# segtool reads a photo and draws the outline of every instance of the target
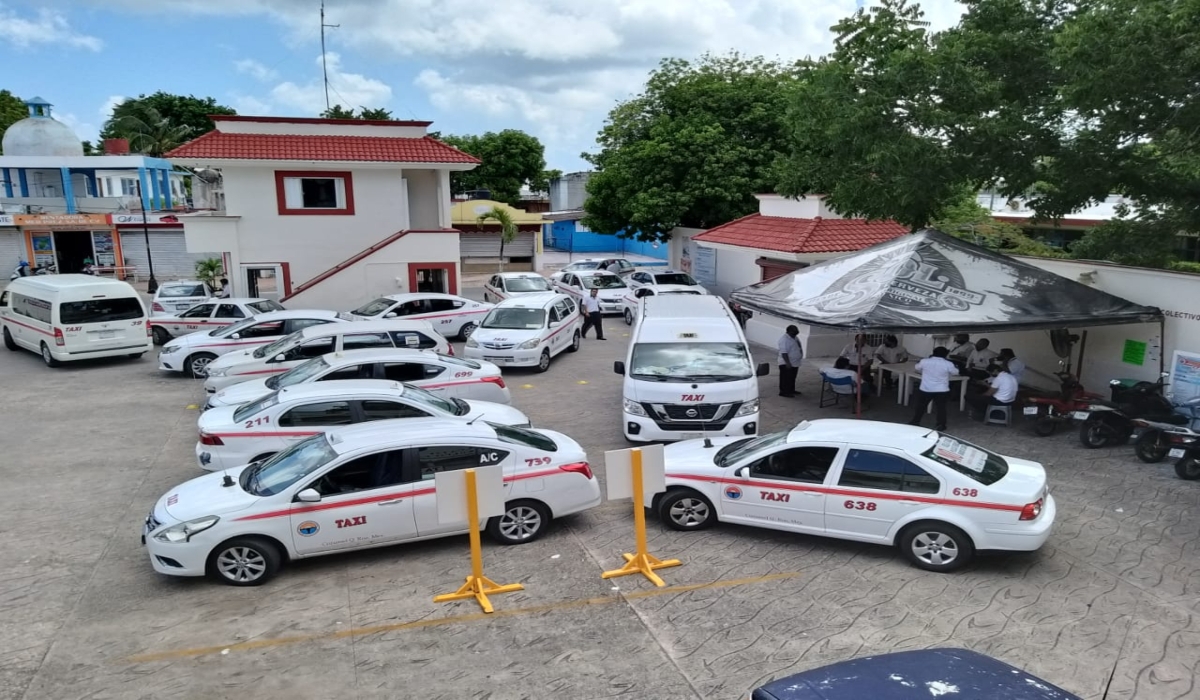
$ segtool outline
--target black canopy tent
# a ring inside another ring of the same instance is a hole
[[[1157,322],[1164,323],[1160,309],[1139,305],[932,229],[925,229],[863,250],[811,266],[768,281],[735,290],[731,297],[748,309],[810,325],[886,333],[919,333],[1029,330]]]

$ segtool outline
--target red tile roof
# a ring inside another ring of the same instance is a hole
[[[892,221],[870,221],[862,219],[827,219],[819,217],[808,219],[753,214],[711,229],[694,237],[696,241],[799,254],[847,252],[857,251],[892,239],[909,232],[907,227]]]
[[[356,136],[258,134],[211,131],[169,152],[164,157],[194,160],[265,160],[288,161],[341,161],[454,164],[463,163],[480,163],[479,159],[428,136],[419,138]]]

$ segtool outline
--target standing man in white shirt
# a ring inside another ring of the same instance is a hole
[[[917,395],[914,413],[909,425],[920,425],[928,405],[932,400],[935,412],[935,430],[942,431],[946,430],[946,421],[947,401],[950,394],[950,378],[959,374],[957,367],[947,359],[949,352],[946,347],[940,346],[934,349],[932,356],[919,361],[916,365],[916,370],[922,375]]]
[[[795,397],[800,394],[796,390],[796,382],[800,365],[803,358],[803,348],[798,340],[799,328],[795,325],[789,325],[777,343],[779,371],[779,395],[788,398]]]
[[[605,269],[608,272],[619,276],[621,271],[620,263],[616,260],[612,260]]]
[[[970,355],[975,349],[975,345],[971,343],[969,334],[959,334],[954,336],[954,345],[949,351],[948,359],[957,364],[966,362]]]
[[[602,315],[597,288],[592,288],[589,295],[583,298],[583,305],[585,312],[585,317],[583,327],[581,331],[581,337],[586,338],[587,331],[591,328],[595,328],[597,340],[605,340],[603,333],[602,322]]]
[[[1019,384],[1003,363],[991,365],[991,377],[988,383],[988,388],[982,392],[969,394],[966,398],[971,411],[971,418],[982,422],[991,406],[1009,406],[1016,400]]]

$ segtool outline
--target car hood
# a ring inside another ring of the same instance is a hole
[[[664,449],[664,460],[667,474],[684,470],[693,471],[697,469],[710,469],[716,471],[722,469],[714,463],[715,456],[722,447],[747,438],[741,437],[719,437],[710,439],[711,447],[705,447],[705,439],[694,439],[681,441],[666,445]]]
[[[181,522],[213,515],[220,515],[244,510],[260,501],[261,497],[247,493],[238,483],[238,477],[244,467],[231,469],[204,475],[185,482],[172,489],[159,499],[155,507],[156,512],[164,512],[171,518]],[[233,479],[234,484],[230,486],[223,485],[226,474]]]
[[[252,349],[240,350],[227,353],[214,360],[210,364],[214,367],[227,367],[244,363],[256,360],[253,354],[257,348]]]
[[[725,382],[701,383],[694,383],[675,381],[666,381],[662,382],[636,378],[626,383],[627,398],[640,402],[659,404],[722,404],[747,401],[758,398],[757,385],[752,378]]]
[[[520,426],[530,425],[530,420],[526,414],[513,407],[493,402],[464,399],[468,406],[468,413],[460,417],[467,421],[481,418],[485,421],[503,425]]]
[[[234,406],[253,401],[273,391],[266,384],[268,378],[260,378],[232,385],[215,393],[209,400],[210,405],[214,407],[223,406]]]
[[[212,432],[227,428],[232,428],[235,424],[233,417],[234,413],[240,408],[240,405],[232,405],[226,405],[218,406],[202,412],[198,420],[198,430]]]

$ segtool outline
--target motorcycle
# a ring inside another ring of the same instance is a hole
[[[57,268],[55,264],[51,264],[46,266],[36,268],[33,274],[38,276],[47,275],[58,274]]]
[[[1075,412],[1075,418],[1083,421],[1079,434],[1080,440],[1084,447],[1094,449],[1117,444],[1126,444],[1132,436],[1136,428],[1133,420],[1138,419],[1174,426],[1187,424],[1187,418],[1175,412],[1173,407],[1163,394],[1165,378],[1170,375],[1164,372],[1156,382],[1139,382],[1126,387],[1121,380],[1110,380],[1111,401],[1094,402],[1084,410]]]
[[[1061,423],[1071,421],[1076,413],[1103,399],[1101,395],[1087,391],[1069,371],[1056,372],[1060,382],[1060,393],[1055,396],[1038,396],[1027,398],[1023,414],[1034,418],[1033,430],[1036,435],[1044,437],[1052,435]]]
[[[1185,448],[1172,448],[1169,452],[1169,456],[1173,458],[1179,458],[1175,466],[1175,470],[1178,477],[1185,480],[1195,480],[1200,479],[1200,445],[1194,444]]]
[[[1200,426],[1200,417],[1197,413],[1200,408],[1200,397],[1196,397],[1174,407],[1175,412],[1186,420],[1181,424],[1157,422],[1145,419],[1137,419],[1133,422],[1141,431],[1135,441],[1135,452],[1139,459],[1147,463],[1157,463],[1165,459],[1173,448],[1184,448],[1200,442],[1200,432],[1196,432],[1196,428]]]

